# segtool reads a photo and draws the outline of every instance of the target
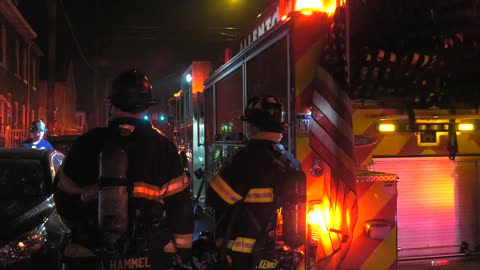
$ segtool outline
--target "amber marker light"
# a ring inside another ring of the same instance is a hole
[[[391,132],[395,131],[395,125],[393,124],[389,124],[385,123],[383,124],[379,124],[378,129],[381,132]]]
[[[471,123],[463,123],[458,125],[458,131],[473,131],[474,129],[474,125]]]

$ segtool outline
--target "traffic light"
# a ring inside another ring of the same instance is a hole
[[[161,123],[165,123],[167,121],[167,117],[164,113],[160,113],[162,114],[159,114],[158,119],[159,122]]]
[[[229,123],[225,123],[221,126],[221,130],[222,134],[231,134],[233,131],[233,123],[227,122]]]
[[[148,121],[150,120],[150,116],[147,114],[146,113],[143,117],[143,120]]]

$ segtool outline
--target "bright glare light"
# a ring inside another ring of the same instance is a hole
[[[174,97],[177,98],[181,97],[183,93],[183,90],[179,90],[178,92],[174,93]]]
[[[326,13],[330,15],[334,13],[335,12],[336,4],[336,0],[297,0],[295,3],[295,10],[297,11],[301,11],[301,13],[307,15],[311,15],[311,12],[316,11],[318,11]]]
[[[462,123],[464,124],[459,124],[458,126],[458,130],[461,131],[473,131],[474,129],[474,125],[470,123]]]
[[[378,131],[385,132],[391,132],[395,131],[395,125],[393,124],[380,124],[378,128],[380,130]]]
[[[189,84],[192,80],[192,78],[191,74],[187,74],[186,76],[186,80]]]
[[[324,223],[323,210],[322,212],[321,205],[315,205],[312,210],[308,212],[307,217],[308,223],[311,225],[323,225]]]
[[[18,242],[17,247],[23,250],[26,246],[23,242]]]

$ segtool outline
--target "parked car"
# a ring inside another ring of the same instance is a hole
[[[57,213],[53,196],[53,180],[64,158],[64,154],[55,150],[41,150],[17,148],[5,149],[0,149],[0,221],[0,269],[57,269],[59,251],[65,243],[70,230],[64,224]]]
[[[53,148],[63,153],[63,154],[67,155],[70,150],[72,145],[75,141],[80,135],[60,135],[58,136],[52,136],[47,138],[48,141],[52,144]]]

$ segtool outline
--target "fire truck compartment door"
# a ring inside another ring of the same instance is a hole
[[[479,167],[480,161],[479,157],[457,157],[455,161],[450,160],[446,155],[441,157],[397,157],[373,158],[374,170],[397,174],[399,178],[397,185],[398,195],[397,200],[398,258],[434,256],[459,253],[461,242],[467,242],[471,249],[475,246],[478,227],[474,225],[479,215],[477,193],[479,189]]]

